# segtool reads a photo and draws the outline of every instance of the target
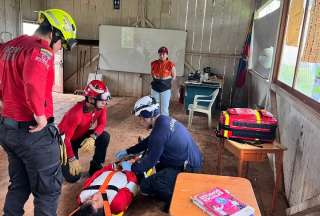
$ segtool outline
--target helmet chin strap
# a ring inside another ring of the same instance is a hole
[[[53,46],[58,40],[62,39],[62,36],[60,32],[58,31],[60,30],[58,30],[53,27],[52,30],[52,37],[50,45],[51,48],[53,48]]]
[[[86,102],[92,105],[96,108],[98,108],[97,105],[97,100],[94,98],[93,97],[94,102],[93,103],[89,101],[89,97],[86,96],[85,99]]]
[[[100,109],[98,110],[103,109],[98,107],[98,105],[97,107],[98,101],[97,99],[93,99],[95,100],[95,104],[94,104],[96,109]]]

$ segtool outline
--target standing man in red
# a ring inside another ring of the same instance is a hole
[[[39,19],[40,25],[33,36],[20,36],[2,45],[0,49],[0,97],[3,107],[0,119],[0,143],[8,155],[10,183],[6,197],[3,211],[5,216],[22,216],[24,212],[24,205],[32,192],[34,198],[34,216],[55,216],[63,178],[59,158],[59,149],[57,137],[58,133],[53,123],[53,112],[52,89],[54,81],[54,53],[63,47],[70,48],[75,45],[76,26],[71,16],[64,11],[57,9],[51,9],[39,12]]]
[[[80,179],[80,176],[82,169],[78,159],[78,150],[85,151],[94,155],[90,163],[89,174],[90,176],[103,167],[102,165],[105,161],[106,153],[110,138],[109,133],[105,131],[105,128],[107,120],[107,112],[106,105],[110,98],[110,94],[108,89],[104,84],[104,83],[98,80],[92,80],[87,86],[84,91],[85,99],[74,106],[65,114],[59,126],[60,133],[65,135],[64,142],[66,146],[68,160],[68,164],[66,166],[62,166],[63,175],[67,181],[73,183]]]

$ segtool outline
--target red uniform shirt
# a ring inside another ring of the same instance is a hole
[[[93,112],[84,112],[83,109],[85,104],[85,101],[79,102],[68,111],[64,116],[62,120],[58,126],[61,134],[65,134],[65,140],[64,140],[66,147],[68,159],[74,157],[74,153],[72,149],[71,142],[78,139],[82,137],[87,133],[89,129],[95,125],[94,131],[98,136],[102,133],[106,125],[107,119],[107,109],[105,108],[97,110]]]
[[[52,89],[54,81],[54,55],[53,51],[50,47],[48,42],[35,36],[29,36],[23,35],[12,40],[4,44],[0,47],[0,98],[3,102],[3,110],[2,115],[13,119],[17,121],[30,121],[34,119],[33,115],[44,115],[48,118],[53,116],[53,112]]]

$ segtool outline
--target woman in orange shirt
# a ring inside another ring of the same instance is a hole
[[[172,80],[176,78],[176,73],[175,64],[168,59],[168,49],[165,47],[160,47],[158,51],[159,57],[159,59],[152,62],[151,65],[151,74],[153,78],[153,80],[151,83],[151,96],[155,98],[158,103],[160,104],[161,114],[164,115],[169,115],[169,108],[171,93],[171,84]]]

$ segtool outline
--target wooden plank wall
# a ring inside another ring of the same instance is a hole
[[[288,148],[284,155],[284,177],[285,193],[291,207],[307,200],[320,194],[320,182],[319,180],[320,166],[319,167],[320,155],[316,152],[320,152],[320,147],[319,143],[320,137],[319,131],[320,125],[320,115],[297,99],[290,95],[280,88],[274,86],[271,88],[275,91],[276,97],[276,106],[267,99],[267,106],[274,110],[279,122],[279,128],[281,144]],[[250,94],[249,99],[251,105],[254,106],[264,104],[267,92],[271,90],[265,80],[248,73],[250,82],[248,86]]]
[[[320,168],[319,164],[320,156],[316,153],[320,151],[319,141],[320,139],[319,131],[320,125],[320,119],[319,115],[315,115],[303,106],[299,106],[297,102],[283,95],[277,94],[278,111],[279,115],[280,133],[281,142],[289,149],[285,154],[284,161],[284,169],[286,194],[289,201],[290,205],[296,205],[315,196],[320,194],[320,183],[319,178]]]
[[[0,0],[0,32],[3,38],[7,40],[8,39],[16,37],[18,33],[19,25],[18,26],[19,20],[19,1],[17,0]]]
[[[146,16],[153,24],[155,28],[187,30],[187,51],[196,53],[203,52],[222,54],[239,54],[243,45],[249,20],[254,8],[254,0],[146,0]],[[121,0],[121,10],[113,10],[112,1],[98,0],[46,0],[44,4],[44,8],[61,8],[68,11],[75,18],[78,28],[78,37],[82,39],[98,39],[98,26],[101,24],[108,24],[124,26],[131,26],[137,19],[139,0]],[[229,105],[230,94],[238,59],[233,57],[210,56],[194,54],[187,54],[186,59],[195,69],[201,69],[206,66],[211,66],[219,73],[226,75],[224,103]],[[107,79],[113,82],[111,90],[114,95],[123,95],[138,96],[149,93],[150,89],[150,76],[114,71],[103,71]],[[174,85],[174,97],[178,98],[178,88],[185,78],[178,78]],[[75,53],[72,58],[64,63],[66,64],[75,64]],[[186,68],[185,75],[189,72]],[[68,88],[68,91],[74,87]],[[65,71],[66,74],[70,72]]]
[[[32,21],[36,21],[37,19],[38,14],[36,12],[44,9],[44,1],[42,0],[21,0],[22,15],[22,19],[25,20]]]
[[[7,35],[11,34],[12,38],[13,38],[19,35],[21,31],[20,29],[21,27],[20,22],[20,18],[23,20],[31,20],[35,21],[37,17],[37,13],[33,12],[36,11],[41,10],[43,7],[43,1],[41,0],[20,0],[22,1],[16,0],[0,0],[0,33],[2,32],[6,32],[10,33],[4,36],[7,37]]]

